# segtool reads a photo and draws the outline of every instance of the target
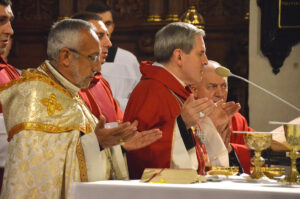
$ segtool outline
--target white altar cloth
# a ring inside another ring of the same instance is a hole
[[[71,188],[71,199],[150,199],[209,199],[213,198],[228,199],[236,199],[240,198],[245,199],[285,199],[300,198],[300,185],[289,185],[265,183],[233,182],[235,181],[208,182],[193,184],[162,184],[142,183],[137,180],[132,180],[130,181],[102,181],[86,183],[74,183]]]

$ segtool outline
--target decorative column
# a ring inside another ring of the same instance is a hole
[[[149,15],[147,21],[150,22],[158,22],[162,21],[163,7],[164,3],[163,0],[149,0]]]
[[[166,18],[166,21],[170,21],[172,22],[179,21],[179,14],[181,13],[181,9],[183,6],[183,0],[169,0],[168,3],[168,14]]]
[[[58,20],[66,19],[70,17],[73,13],[73,0],[60,0],[59,3],[59,15]]]

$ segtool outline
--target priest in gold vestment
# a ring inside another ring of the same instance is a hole
[[[121,148],[119,143],[109,142],[104,142],[105,138],[113,136],[121,142],[129,140],[137,134],[136,129],[137,123],[126,123],[121,125],[113,135],[100,133],[103,125],[93,116],[79,96],[78,91],[82,88],[87,88],[95,73],[100,70],[100,57],[101,49],[98,37],[89,23],[81,20],[64,20],[54,25],[49,34],[47,52],[49,59],[36,69],[29,69],[23,72],[21,78],[0,86],[0,100],[3,107],[3,112],[7,129],[9,143],[7,164],[6,164],[1,198],[69,198],[70,186],[73,182],[79,182],[114,179],[128,179],[128,172]],[[160,136],[152,134],[152,142]]]

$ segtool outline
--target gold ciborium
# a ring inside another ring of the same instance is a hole
[[[255,151],[255,154],[253,158],[251,158],[251,163],[255,166],[253,170],[250,175],[252,179],[259,179],[264,176],[262,168],[262,166],[265,162],[263,158],[261,156],[261,151],[266,149],[269,147],[270,147],[272,139],[272,134],[261,133],[257,132],[252,132],[254,133],[247,133],[244,138],[246,144],[249,150],[250,149],[251,149]]]
[[[279,177],[283,175],[284,175],[285,171],[285,169],[283,168],[267,167],[263,167],[263,173],[270,179],[274,179],[275,177]]]
[[[300,148],[300,124],[283,124],[285,135],[287,142],[290,146],[292,149],[291,151],[286,153],[286,156],[291,158],[291,166],[290,171],[286,177],[285,180],[286,183],[291,184],[300,184],[300,177],[296,167],[296,159],[300,157],[300,155],[298,152],[298,151]]]
[[[234,175],[238,174],[239,170],[239,167],[236,166],[232,167],[225,167],[217,166],[213,166],[210,171],[207,172],[207,174],[212,175],[226,175],[224,176]]]

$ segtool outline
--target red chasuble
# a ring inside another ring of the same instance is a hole
[[[239,113],[236,113],[232,118],[232,126],[231,124],[232,131],[247,131],[254,132],[254,130],[248,126],[247,120]],[[229,140],[233,143],[240,144],[245,144],[244,139],[244,134],[234,133],[232,133],[231,136],[231,140]]]
[[[105,116],[107,124],[109,122],[111,122],[122,121],[123,117],[123,114],[119,106],[119,105],[113,97],[112,94],[109,84],[102,76],[101,74],[97,74],[92,81],[89,87],[89,89],[82,89],[79,93],[82,98],[88,107],[95,116],[99,119],[101,114]]]
[[[234,133],[232,133],[231,136],[231,144],[234,149],[236,152],[241,164],[243,168],[245,173],[250,173],[250,167],[252,166],[250,162],[250,152],[245,144],[244,139],[244,134]],[[254,130],[249,127],[247,122],[245,118],[239,113],[236,113],[232,118],[232,127],[231,125],[232,131],[249,131],[253,132]]]
[[[3,84],[7,83],[12,80],[15,79],[19,78],[19,76],[20,76],[18,72],[15,68],[8,64],[7,64],[5,60],[0,56],[0,85]],[[0,113],[2,113],[2,109],[0,104]]]
[[[172,155],[172,148],[174,129],[177,119],[181,112],[181,105],[173,94],[176,94],[180,100],[185,101],[190,94],[166,69],[158,66],[152,66],[153,62],[142,62],[140,68],[142,75],[141,80],[131,94],[125,112],[124,121],[132,121],[136,120],[139,121],[138,128],[139,131],[148,130],[154,128],[159,128],[163,133],[163,137],[152,144],[142,149],[128,152],[127,153],[128,166],[131,180],[132,179],[140,178],[144,169],[147,168],[170,168],[172,160],[171,153]]]

